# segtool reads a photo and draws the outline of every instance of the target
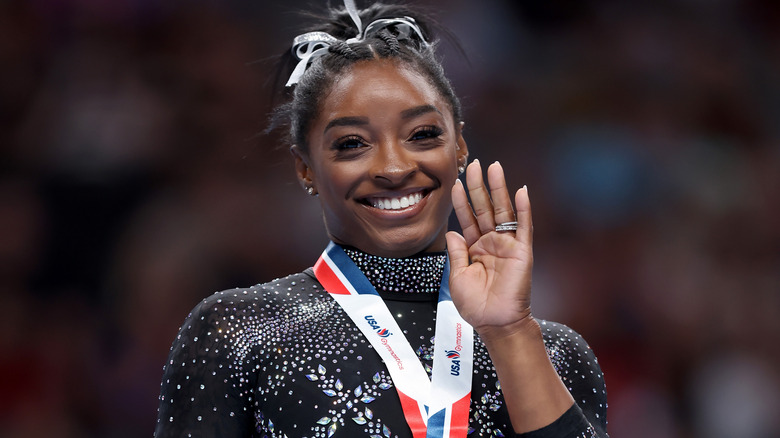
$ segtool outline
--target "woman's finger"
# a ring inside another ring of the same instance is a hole
[[[464,187],[460,180],[456,180],[451,192],[453,207],[462,230],[462,232],[468,246],[470,246],[478,240],[481,235],[478,224],[470,205]]]
[[[483,179],[481,166],[478,160],[475,159],[467,168],[466,173],[466,180],[472,207],[478,223],[481,234],[485,234],[495,230],[495,222],[493,205]]]
[[[531,208],[527,186],[524,186],[516,192],[515,197],[516,212],[518,225],[516,236],[517,241],[529,247],[532,247],[533,241],[533,226]]]
[[[494,220],[496,224],[515,221],[515,213],[506,184],[504,172],[502,167],[499,162],[495,162],[488,167],[487,174],[489,188],[494,210]]]
[[[445,236],[450,263],[450,271],[451,275],[464,269],[469,266],[469,256],[468,247],[463,236],[453,231],[448,231]]]

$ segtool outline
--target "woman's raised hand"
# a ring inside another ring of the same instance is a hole
[[[479,162],[475,160],[466,169],[466,180],[471,200],[470,204],[463,185],[458,180],[452,190],[453,207],[464,234],[451,231],[446,236],[451,265],[450,278],[450,289],[453,301],[460,314],[483,337],[503,337],[517,331],[527,322],[532,320],[530,306],[531,284],[533,262],[532,239],[533,230],[530,204],[527,188],[523,187],[515,193],[516,211],[512,206],[502,167],[497,161],[488,167],[486,187]],[[496,231],[496,224],[517,221],[517,231]]]

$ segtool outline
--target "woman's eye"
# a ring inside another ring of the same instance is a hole
[[[338,140],[335,145],[335,148],[341,150],[350,149],[354,149],[359,148],[365,146],[363,140],[358,137],[349,137]]]
[[[434,126],[428,126],[430,127],[425,127],[418,130],[413,133],[410,138],[411,141],[416,141],[436,138],[442,135],[443,131],[439,128]]]

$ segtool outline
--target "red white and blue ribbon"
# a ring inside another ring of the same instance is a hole
[[[406,420],[412,431],[414,438],[444,438],[465,437],[468,430],[468,423],[473,362],[473,329],[460,316],[452,302],[449,291],[449,261],[445,266],[438,299],[432,376],[430,380],[420,361],[392,315],[374,287],[341,247],[331,242],[313,268],[318,280],[362,332],[383,360],[396,387]]]

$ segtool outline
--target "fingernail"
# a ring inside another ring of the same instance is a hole
[[[476,163],[477,165],[481,165],[480,164],[479,160],[475,158],[473,161],[473,163]]]
[[[463,185],[462,184],[462,183],[460,179],[456,179],[455,184]]]
[[[528,190],[527,185],[524,185],[523,188],[526,192],[527,194],[529,193]]]

